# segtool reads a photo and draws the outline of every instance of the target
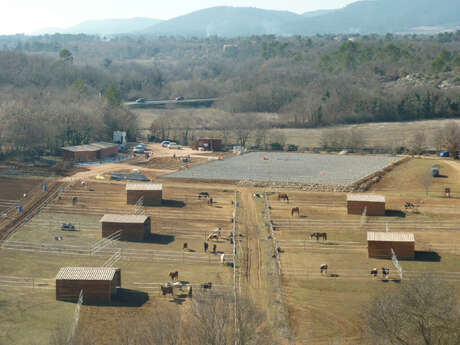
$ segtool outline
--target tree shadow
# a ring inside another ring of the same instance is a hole
[[[182,201],[176,200],[169,200],[163,199],[161,205],[155,205],[156,207],[160,206],[161,207],[169,207],[178,208],[182,208],[186,206],[186,203]]]
[[[415,256],[414,260],[416,261],[435,262],[439,262],[441,261],[441,257],[437,252],[429,251],[415,251]]]
[[[385,215],[387,217],[395,217],[404,218],[406,217],[406,213],[400,210],[386,210]]]
[[[166,245],[171,243],[175,241],[175,236],[171,235],[155,234],[151,234],[149,238],[142,242]]]

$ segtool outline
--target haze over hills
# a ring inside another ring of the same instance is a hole
[[[121,19],[91,20],[83,22],[75,26],[68,28],[46,28],[33,33],[35,35],[60,33],[67,34],[77,34],[100,35],[112,35],[137,32],[137,31],[141,31],[151,26],[162,22],[162,20],[142,17],[135,17],[137,18]]]
[[[86,21],[69,29],[58,29],[54,28],[42,30],[34,34],[52,33],[114,35],[120,34],[147,35],[195,36],[202,37],[213,35],[229,37],[271,34],[287,36],[294,35],[373,33],[399,33],[441,31],[460,29],[460,1],[456,0],[390,0],[362,0],[351,4],[343,8],[334,10],[321,10],[299,14],[287,11],[268,10],[250,7],[235,7],[221,6],[204,9],[164,21],[148,18],[114,19]]]

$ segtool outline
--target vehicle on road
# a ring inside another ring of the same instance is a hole
[[[71,223],[62,223],[61,228],[61,230],[66,231],[75,231],[75,226]]]
[[[169,148],[170,146],[177,145],[177,143],[175,142],[171,142],[173,141],[169,142],[170,143],[166,146]]]
[[[172,142],[168,141],[162,141],[161,144],[162,147],[168,147],[168,145]]]
[[[145,149],[147,145],[142,143],[141,143],[135,146],[137,147],[134,148],[140,148]]]
[[[176,101],[180,101],[184,100],[184,97],[183,96],[179,96],[175,98]]]
[[[145,103],[146,99],[144,98],[139,98],[134,102],[139,103]]]
[[[173,144],[168,145],[168,148],[171,149],[180,149],[178,150],[182,149],[182,146],[175,143]]]
[[[144,153],[144,148],[135,147],[133,150],[133,153]]]

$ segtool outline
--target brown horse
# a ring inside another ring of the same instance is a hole
[[[282,201],[283,200],[287,202],[289,202],[289,199],[287,194],[285,193],[279,193],[278,196],[278,200]]]
[[[317,242],[321,237],[323,240],[327,240],[327,233],[323,233],[315,232],[316,233],[311,233],[310,235],[310,239],[316,238]]]
[[[299,218],[300,216],[300,211],[299,207],[295,207],[291,209],[291,215],[293,218],[296,213]]]
[[[169,276],[173,281],[178,280],[178,276],[179,272],[177,271],[173,271],[175,272],[169,272]]]
[[[172,294],[170,295],[174,296],[174,290],[172,286],[160,286],[163,297],[164,296],[168,294]]]

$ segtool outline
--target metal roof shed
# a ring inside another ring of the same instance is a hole
[[[366,215],[373,216],[384,216],[386,211],[385,206],[386,202],[386,198],[382,195],[366,194],[352,193],[354,194],[347,194],[347,208],[348,214],[357,214],[362,215],[366,209]]]
[[[134,241],[142,241],[148,239],[151,233],[151,220],[149,216],[141,215],[122,215],[106,214],[100,219],[102,232],[102,237],[107,237],[118,231],[122,230],[120,238],[121,240]]]
[[[56,300],[77,301],[82,290],[83,292],[84,303],[88,303],[101,304],[110,303],[112,299],[117,293],[117,287],[121,287],[121,272],[119,268],[97,267],[62,267],[56,277]]]
[[[391,258],[392,254],[391,249],[393,249],[398,259],[413,259],[415,256],[415,238],[413,233],[389,232],[367,232],[368,250],[368,256],[371,258]]]
[[[162,184],[134,184],[128,183],[126,186],[127,204],[135,205],[142,196],[144,205],[158,205],[162,203],[162,194],[163,188]]]

